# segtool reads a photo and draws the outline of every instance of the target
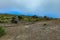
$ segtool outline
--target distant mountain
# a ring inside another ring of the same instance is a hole
[[[8,14],[17,15],[22,15],[22,12],[15,11],[11,11],[9,12],[8,13]]]

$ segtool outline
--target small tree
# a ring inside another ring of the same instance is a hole
[[[31,17],[35,18],[39,18],[35,15]]]
[[[44,18],[47,18],[47,16],[44,16]]]
[[[50,20],[50,18],[46,16],[44,16],[45,21],[46,20]]]
[[[22,16],[18,16],[18,19],[21,20],[22,18]]]

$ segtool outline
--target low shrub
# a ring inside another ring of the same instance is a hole
[[[46,26],[48,24],[44,23],[43,26]]]
[[[5,29],[2,27],[0,27],[0,37],[4,35],[5,33]]]

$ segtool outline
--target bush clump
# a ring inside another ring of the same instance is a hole
[[[44,23],[43,26],[46,26],[48,24]]]
[[[5,29],[2,27],[0,27],[0,37],[4,35],[5,33]]]

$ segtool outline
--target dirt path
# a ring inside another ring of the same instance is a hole
[[[60,40],[60,24],[58,24],[58,25],[53,22],[39,22],[29,25],[23,25],[19,24],[14,26],[16,27],[12,26],[14,27],[5,27],[7,34],[4,36],[0,38],[0,40]],[[48,24],[44,26],[43,25],[43,24]]]

